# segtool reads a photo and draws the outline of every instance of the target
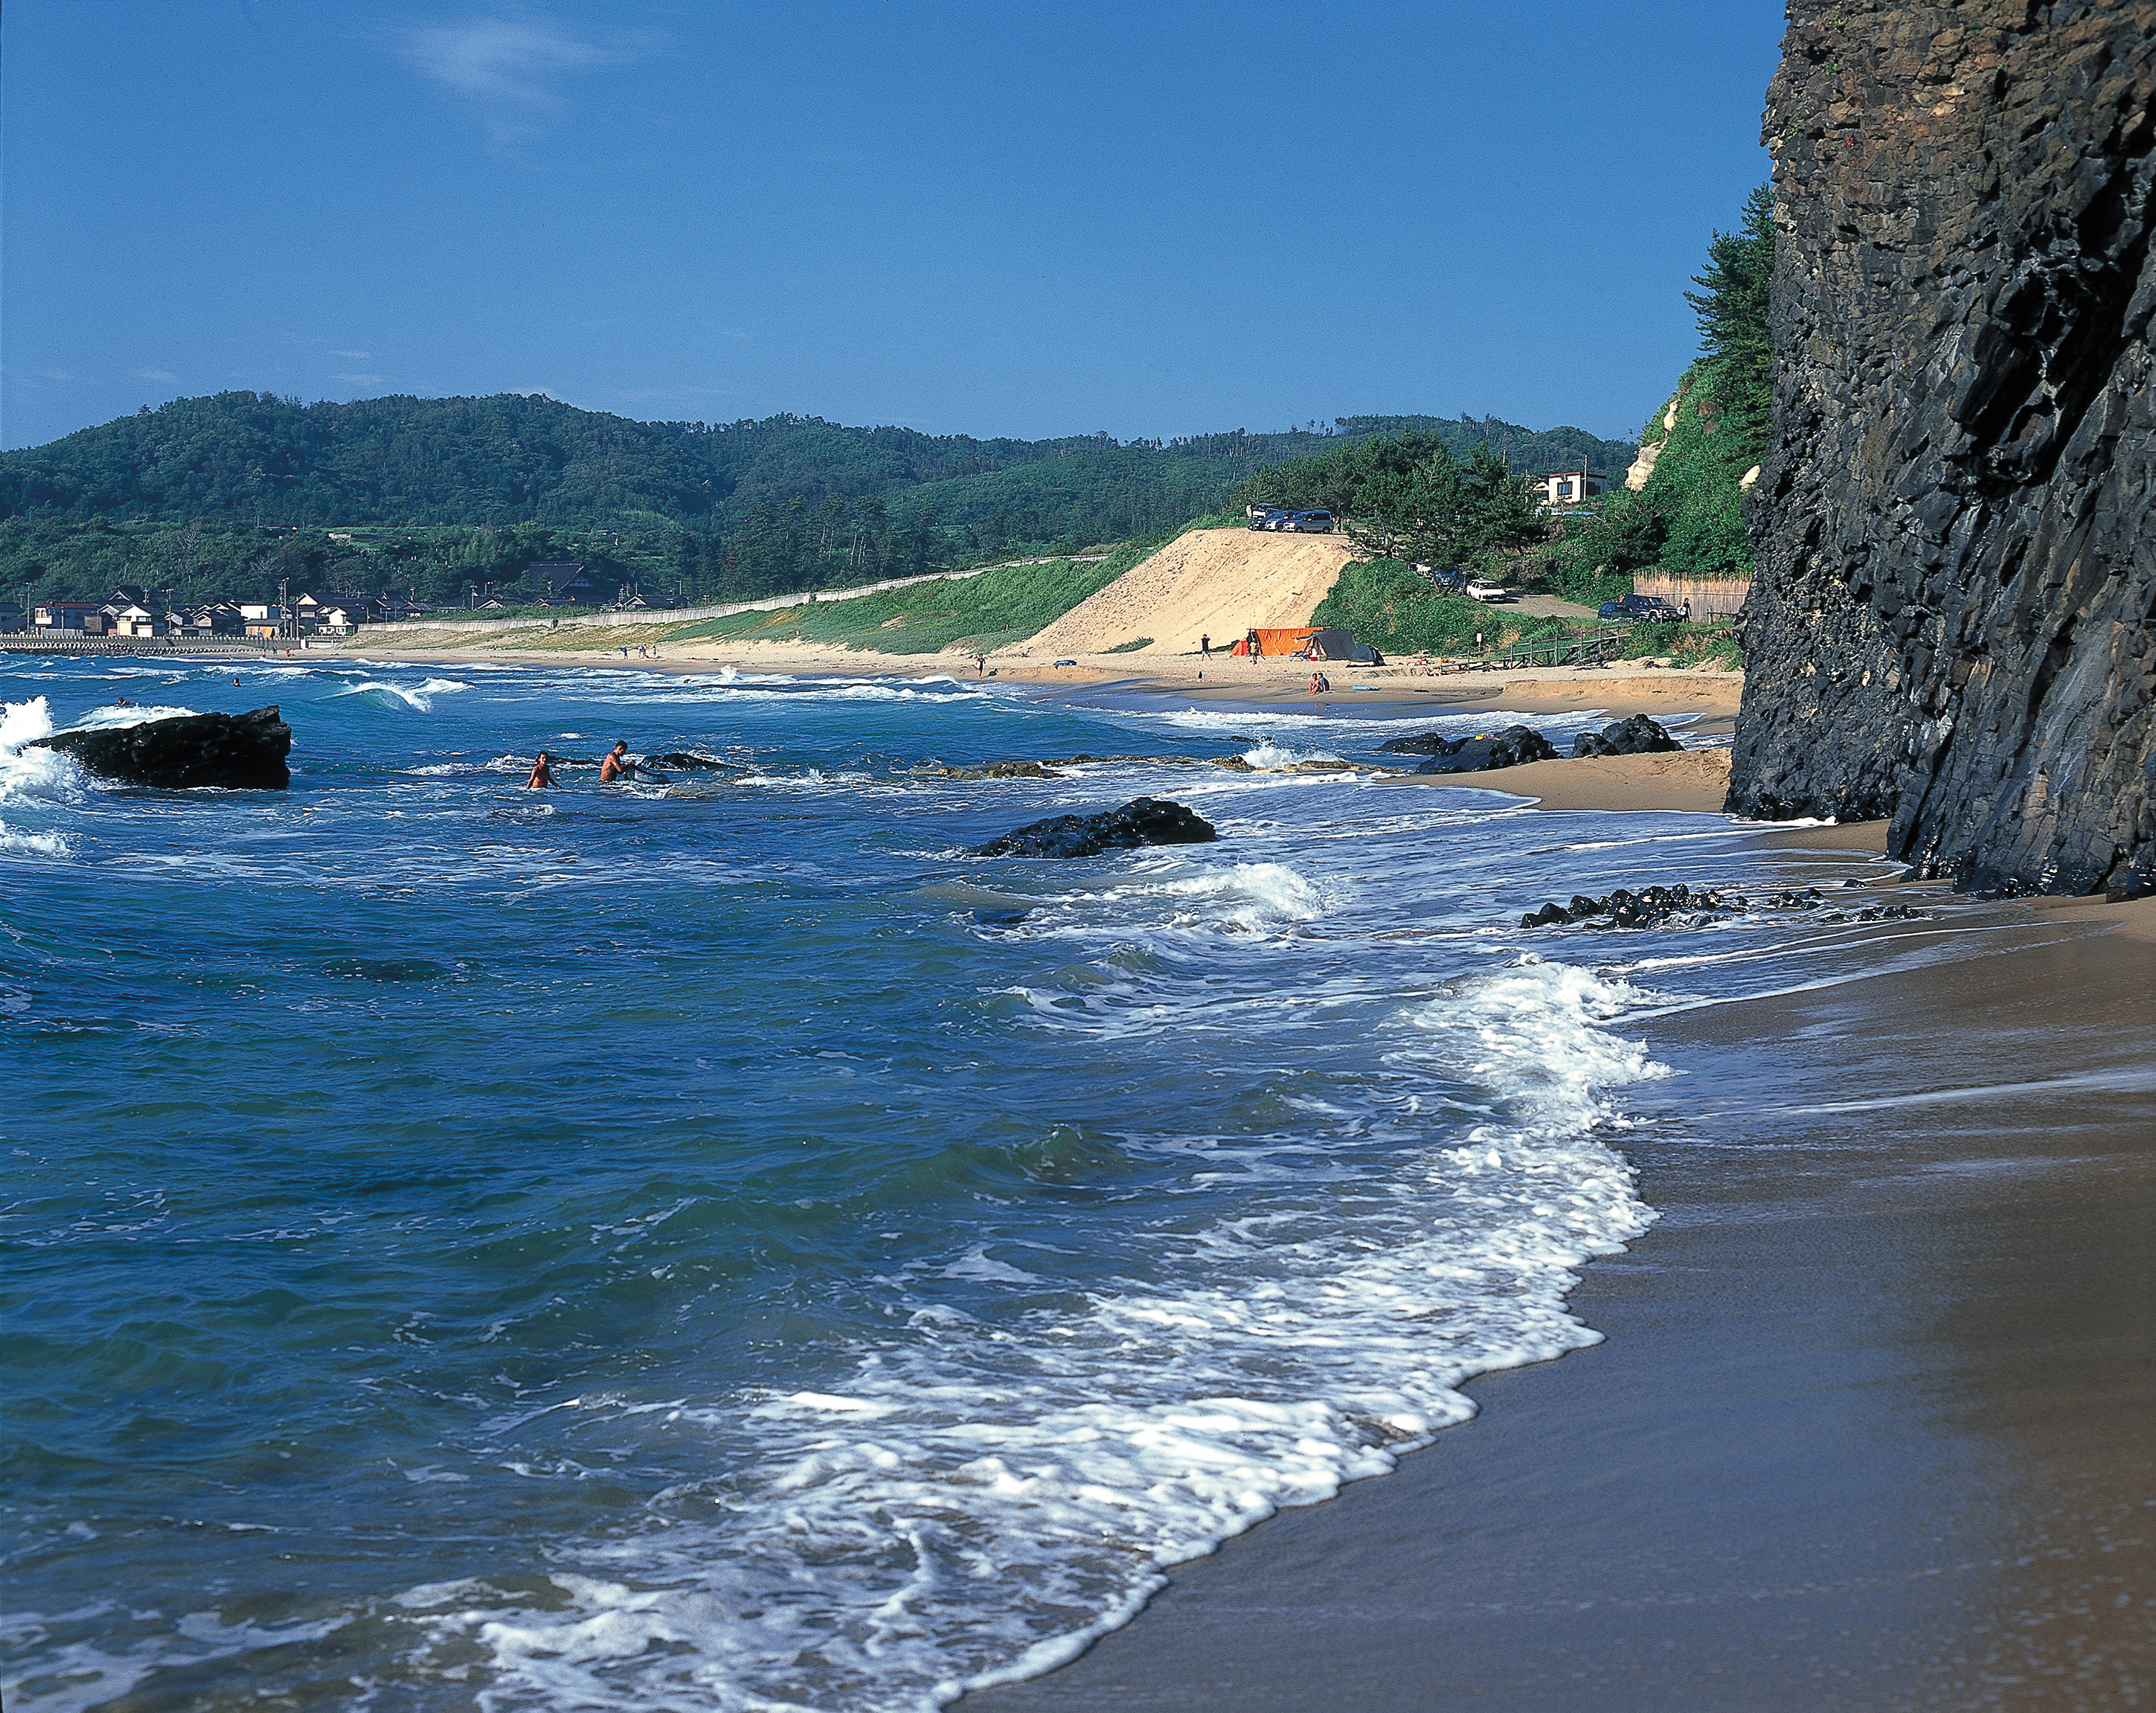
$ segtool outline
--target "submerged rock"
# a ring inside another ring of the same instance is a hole
[[[1112,810],[1058,816],[1023,826],[969,853],[983,856],[1081,857],[1113,850],[1156,845],[1183,844],[1213,841],[1218,837],[1214,827],[1187,806],[1168,800],[1141,796]]]
[[[1419,774],[1451,774],[1497,769],[1544,759],[1558,759],[1559,753],[1543,735],[1523,725],[1513,725],[1496,734],[1483,734],[1449,741],[1444,749],[1433,753],[1414,772]]]
[[[678,770],[750,770],[746,764],[713,757],[694,752],[675,751],[634,758],[638,765]]]
[[[1079,765],[1107,764],[1134,764],[1165,766],[1210,766],[1232,771],[1250,772],[1255,770],[1243,756],[1210,757],[1184,754],[1078,754],[1065,758],[1050,758],[1040,760],[1015,759],[966,765],[950,765],[932,759],[909,770],[916,776],[963,779],[1058,779],[1065,776],[1054,769]]]
[[[1606,726],[1599,734],[1584,731],[1574,738],[1573,759],[1578,759],[1679,751],[1683,746],[1655,720],[1642,714],[1636,714]]]
[[[1393,739],[1377,746],[1377,753],[1410,754],[1426,756],[1444,754],[1456,740],[1440,732],[1431,731],[1414,735]]]
[[[1576,895],[1565,906],[1549,902],[1519,918],[1521,928],[1576,925],[1602,929],[1625,929],[1669,925],[1691,926],[1758,909],[1819,911],[1826,900],[1818,887],[1774,893],[1758,898],[1680,885],[1671,887],[1650,885],[1636,893],[1620,887],[1601,898]],[[1872,920],[1928,919],[1928,913],[1907,905],[1895,903],[1845,911],[1827,911],[1810,919],[1826,923]]]
[[[289,754],[292,734],[275,705],[241,714],[211,713],[169,717],[126,726],[65,732],[32,741],[30,747],[44,747],[68,755],[93,774],[136,784],[166,789],[215,788],[280,790],[290,785]]]
[[[1040,763],[1029,760],[1013,760],[963,766],[931,766],[914,770],[917,773],[954,779],[1057,779],[1063,776]]]

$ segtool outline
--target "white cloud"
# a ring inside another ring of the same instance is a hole
[[[536,136],[568,109],[552,84],[562,76],[635,57],[655,39],[647,32],[602,41],[585,39],[540,13],[519,12],[409,28],[401,33],[398,46],[402,55],[426,75],[478,105],[487,126],[490,145],[497,147]]]
[[[182,378],[175,373],[160,369],[136,369],[129,371],[131,377],[138,379],[177,385]]]
[[[326,354],[359,361],[371,360],[374,356],[374,352],[365,351],[331,349]]]
[[[377,385],[382,383],[384,378],[379,374],[366,373],[339,373],[331,374],[331,378],[350,383],[365,385]]]

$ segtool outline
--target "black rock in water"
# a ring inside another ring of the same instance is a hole
[[[1683,746],[1656,721],[1645,715],[1635,715],[1606,726],[1599,734],[1584,731],[1575,737],[1573,751],[1573,759],[1679,751]]]
[[[1523,725],[1513,725],[1497,733],[1452,740],[1444,750],[1434,754],[1414,771],[1419,774],[1450,774],[1496,769],[1544,759],[1558,759],[1558,752],[1543,735]]]
[[[1550,902],[1519,918],[1522,929],[1575,925],[1604,929],[1668,926],[1692,927],[1756,909],[1820,912],[1826,901],[1818,887],[1779,892],[1756,898],[1680,884],[1673,887],[1648,886],[1636,893],[1621,887],[1602,898],[1575,895],[1566,906]],[[1823,923],[1928,918],[1928,913],[1903,903],[1822,913],[1809,919]]]
[[[158,718],[129,726],[60,733],[31,743],[69,755],[93,774],[141,785],[172,789],[212,787],[247,790],[282,790],[289,786],[291,731],[274,705],[243,714],[205,713]]]
[[[1444,754],[1450,745],[1458,741],[1442,733],[1433,731],[1391,740],[1377,746],[1378,753],[1413,754],[1426,756]]]
[[[676,751],[638,758],[638,765],[678,770],[747,770],[744,764],[716,758],[693,752]]]
[[[1186,806],[1169,800],[1141,797],[1111,810],[1059,816],[1024,826],[969,853],[983,856],[1082,857],[1108,851],[1147,846],[1208,842],[1218,838],[1214,827]]]

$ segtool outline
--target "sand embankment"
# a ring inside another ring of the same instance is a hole
[[[1718,813],[1727,790],[1731,754],[1726,748],[1536,762],[1481,774],[1428,776],[1414,782],[1425,784],[1473,786],[1537,798],[1539,809],[1558,810],[1661,810]]]
[[[1202,635],[1226,649],[1250,629],[1306,625],[1353,554],[1345,536],[1264,533],[1233,527],[1188,531],[1029,639],[1023,646],[1029,656],[1074,656],[1101,653],[1140,638],[1152,639],[1141,655],[1178,654],[1196,651]]]

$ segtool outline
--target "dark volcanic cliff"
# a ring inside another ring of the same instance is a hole
[[[2156,368],[2150,353],[2156,213],[2156,0],[1966,0],[1958,4],[1791,0],[1784,62],[1769,90],[1766,137],[1776,157],[1775,442],[1750,507],[1758,563],[1743,637],[1748,673],[1728,806],[1758,816],[1892,817],[1892,851],[1975,885],[2015,882],[2064,891],[2156,889]]]

